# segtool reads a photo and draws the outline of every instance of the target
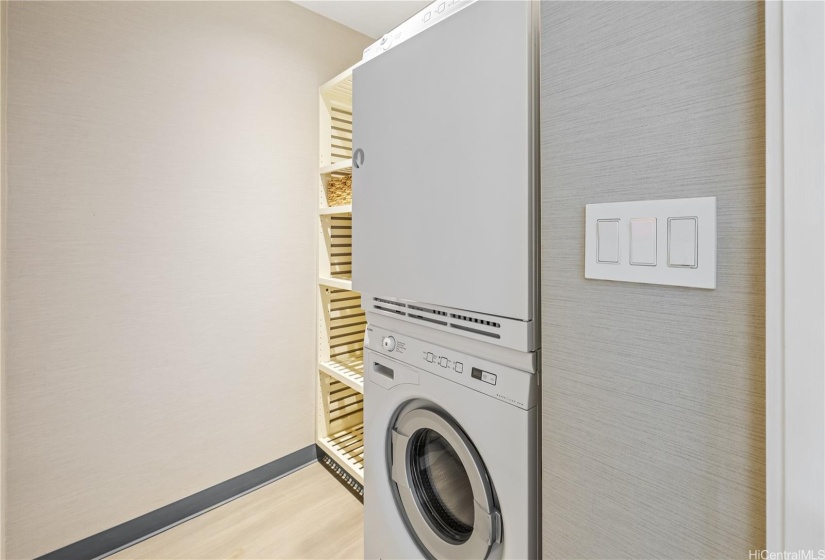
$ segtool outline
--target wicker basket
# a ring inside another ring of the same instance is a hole
[[[329,206],[339,206],[351,204],[352,198],[352,178],[349,174],[345,176],[339,176],[330,178],[327,185],[327,201]]]

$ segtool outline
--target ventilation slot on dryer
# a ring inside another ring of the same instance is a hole
[[[440,325],[447,326],[447,322],[436,319],[423,316],[411,313],[408,313],[408,317],[419,320]]]
[[[376,301],[390,305],[392,305],[402,307],[406,307],[406,304],[399,302],[394,301],[387,299],[376,297],[374,297],[373,300]]]
[[[499,334],[473,328],[467,326],[450,323],[450,327],[457,329],[481,335],[486,336],[497,339],[501,338]]]
[[[474,317],[452,313],[450,313],[450,317],[456,320],[465,321],[476,325],[496,328],[500,328],[500,323]],[[501,338],[500,334],[479,328],[454,323],[450,323],[450,327],[472,333],[497,339]]]
[[[407,314],[402,311],[397,309],[393,309],[386,307],[374,304],[373,307],[375,309],[386,312],[397,314],[403,316]]]
[[[450,317],[454,319],[470,322],[477,324],[496,328],[500,328],[500,324],[496,322],[486,320],[468,316],[461,315],[450,313]]]
[[[406,313],[399,309],[388,307],[389,306],[393,306],[402,308],[406,308],[406,304],[382,298],[374,297],[373,300],[381,303],[385,305],[373,304],[373,308],[382,311],[396,314],[404,316]]]
[[[413,319],[443,326],[447,326],[448,322],[436,318],[430,317],[420,314],[415,314],[409,311],[408,316]],[[443,311],[424,307],[419,305],[409,304],[408,309],[418,311],[425,313],[432,314],[438,317],[446,317],[447,313]]]
[[[427,308],[421,306],[410,304],[408,308],[415,310],[434,314],[440,316],[446,317],[447,313],[443,311]]]

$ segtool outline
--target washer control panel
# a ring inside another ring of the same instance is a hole
[[[371,350],[388,356],[414,367],[450,380],[518,407],[528,409],[536,405],[538,400],[539,374],[525,372],[472,356],[425,341],[388,331],[382,327],[370,325],[367,329],[365,344]]]
[[[477,368],[473,368],[471,375],[474,379],[477,379],[490,384],[495,385],[497,378],[496,374],[490,373]]]
[[[422,351],[423,357],[426,362],[439,365],[440,367],[454,370],[458,373],[463,373],[463,363],[458,361],[451,360],[449,356],[445,356],[437,355],[436,353],[427,351]]]

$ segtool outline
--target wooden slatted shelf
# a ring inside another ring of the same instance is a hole
[[[344,279],[325,277],[319,277],[318,282],[322,285],[339,289],[348,290],[352,290],[352,283],[350,279]]]
[[[352,212],[352,204],[346,205],[329,207],[325,207],[319,208],[319,215],[329,215],[346,214]]]
[[[352,170],[352,158],[348,158],[332,164],[321,167],[320,172],[321,175],[344,175],[351,174]]]
[[[363,394],[363,386],[364,382],[363,371],[364,366],[362,357],[338,360],[332,360],[320,363],[319,367],[321,371],[331,376]]]
[[[363,422],[352,427],[319,439],[319,443],[323,450],[336,459],[340,465],[348,471],[359,483],[364,484],[364,447]]]

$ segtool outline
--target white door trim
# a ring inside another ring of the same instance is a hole
[[[7,48],[8,34],[6,29],[8,18],[8,2],[1,2],[0,7],[0,558],[6,558],[6,532],[5,528],[7,520],[6,511],[6,463],[5,382],[5,325],[3,305],[3,286],[6,274],[5,269],[5,229],[7,174],[6,117],[7,93]]]
[[[782,124],[783,109],[782,92],[782,3],[778,1],[765,3],[766,85],[766,341],[766,545],[769,551],[784,551],[784,411],[783,383],[784,371],[784,253],[783,166],[782,147],[783,143]]]
[[[824,2],[774,1],[765,4],[766,76],[766,476],[767,549],[774,552],[825,549],[825,353],[825,195],[825,6]]]

